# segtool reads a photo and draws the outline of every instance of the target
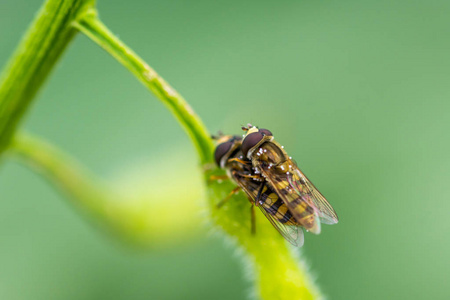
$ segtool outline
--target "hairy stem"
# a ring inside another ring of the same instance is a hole
[[[94,6],[94,0],[47,0],[18,47],[3,73],[0,82],[0,154],[6,149],[22,117],[29,107],[33,98],[48,76],[53,67],[77,31],[71,26],[72,22],[85,12],[88,8]]]
[[[269,300],[274,299],[287,300],[291,299],[312,300],[323,299],[319,290],[312,279],[306,267],[299,259],[299,255],[295,253],[299,249],[292,249],[264,216],[257,210],[256,215],[256,234],[251,234],[251,223],[250,204],[247,198],[243,193],[239,193],[232,198],[222,207],[218,210],[217,205],[235,186],[229,181],[221,182],[209,181],[207,190],[211,216],[215,223],[245,251],[247,261],[250,265],[255,282],[255,292],[263,299]],[[219,170],[211,170],[207,176],[217,176],[221,174]]]
[[[73,25],[80,30],[114,57],[131,72],[150,90],[164,103],[178,120],[191,138],[199,154],[202,165],[213,162],[212,156],[214,147],[207,129],[201,120],[181,95],[162,78],[141,58],[137,54],[121,41],[98,19],[96,11],[92,10]]]
[[[236,186],[229,181],[221,184],[209,180],[211,175],[223,175],[223,171],[216,168],[206,168],[205,176],[209,201],[210,216],[214,221],[221,228],[245,250],[254,271],[256,284],[255,288],[262,299],[290,299],[294,297],[305,300],[321,298],[320,293],[311,279],[307,270],[290,250],[283,239],[265,218],[257,217],[257,236],[251,236],[250,223],[249,204],[247,199],[241,194],[229,200],[223,208],[217,209],[216,205]],[[213,161],[212,156],[214,148],[209,135],[204,125],[185,100],[136,54],[109,31],[105,25],[98,19],[96,13],[92,11],[74,25],[117,59],[139,79],[148,88],[155,93],[158,98],[163,101],[184,127],[193,141],[199,153],[202,164],[208,164]]]
[[[162,241],[175,240],[186,237],[198,227],[197,217],[193,209],[192,203],[186,194],[182,197],[171,195],[171,199],[185,199],[185,206],[176,205],[182,216],[175,215],[173,208],[164,218],[162,211],[168,201],[153,202],[148,210],[139,205],[131,207],[127,198],[119,196],[114,191],[82,168],[70,157],[49,144],[38,139],[27,135],[17,135],[12,139],[19,121],[30,105],[31,101],[45,80],[60,56],[78,30],[85,34],[114,57],[130,71],[167,106],[191,138],[199,154],[200,161],[204,167],[210,217],[230,237],[244,250],[253,271],[257,293],[264,299],[317,299],[322,296],[311,279],[307,269],[302,265],[283,239],[262,214],[256,216],[257,234],[252,236],[250,228],[250,204],[242,193],[232,198],[219,210],[216,206],[235,186],[232,182],[228,181],[222,183],[211,181],[210,176],[224,175],[223,170],[212,167],[214,146],[207,130],[200,119],[185,100],[146,63],[107,29],[99,20],[93,6],[95,0],[48,0],[29,30],[3,75],[0,87],[0,153],[9,146],[9,153],[19,158],[28,165],[33,167],[72,199],[74,204],[93,217],[95,221],[107,229],[119,231],[128,240],[149,241],[154,245]],[[153,190],[151,195],[146,200],[163,199],[154,195],[158,192]],[[164,237],[155,235],[162,228],[168,228],[164,233]],[[149,212],[157,212],[154,218],[149,218]],[[161,206],[156,208],[158,202]]]

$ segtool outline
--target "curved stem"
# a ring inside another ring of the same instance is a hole
[[[201,222],[195,213],[197,208],[193,203],[195,195],[188,194],[170,201],[184,214],[182,219],[175,213],[167,213],[167,205],[162,195],[157,200],[155,195],[143,195],[135,191],[124,194],[105,182],[100,180],[79,164],[76,160],[53,145],[39,138],[26,134],[20,133],[15,135],[6,154],[12,156],[44,177],[70,200],[72,204],[99,227],[130,244],[150,248],[162,248],[185,242],[197,236],[200,232]]]
[[[19,158],[30,167],[47,178],[68,196],[78,200],[78,205],[83,207],[97,215],[101,214],[107,198],[110,198],[104,185],[87,170],[83,169],[76,161],[67,154],[41,139],[32,136],[28,134],[18,133],[13,139],[7,153]]]
[[[98,18],[95,10],[92,10],[74,23],[74,26],[103,48],[129,70],[168,107],[181,124],[188,134],[196,147],[203,165],[213,161],[212,155],[214,150],[214,147],[207,129],[201,120],[182,96],[161,77],[141,58],[132,50],[115,36]]]
[[[94,0],[48,0],[11,61],[0,86],[0,154],[10,143],[10,152],[35,168],[69,196],[77,206],[93,216],[95,221],[105,221],[107,229],[115,229],[122,233],[122,237],[154,242],[166,239],[177,240],[173,233],[179,233],[179,227],[183,228],[182,237],[187,236],[191,229],[198,226],[196,213],[187,211],[193,207],[191,202],[186,202],[186,206],[178,209],[183,215],[183,219],[170,212],[165,224],[173,224],[163,237],[154,236],[157,228],[162,224],[154,220],[148,220],[148,212],[140,207],[125,207],[120,205],[129,201],[118,201],[116,193],[85,171],[71,158],[54,147],[38,139],[25,135],[18,135],[11,144],[10,140],[22,116],[29,106],[33,97],[47,77],[55,63],[78,29],[106,50],[129,70],[169,108],[190,136],[198,152],[203,165],[212,163],[214,147],[207,130],[200,119],[184,99],[148,65],[128,47],[115,36],[101,23],[92,7]],[[290,299],[294,297],[305,300],[321,298],[321,295],[304,266],[299,265],[297,257],[290,250],[281,236],[260,213],[256,215],[257,231],[256,235],[251,235],[250,224],[249,203],[245,196],[238,194],[220,209],[215,206],[236,186],[230,181],[222,183],[209,181],[210,176],[222,176],[224,171],[216,168],[205,168],[204,177],[207,185],[208,205],[211,219],[243,248],[252,265],[259,293],[262,299]],[[151,210],[161,214],[158,208],[152,206]],[[165,206],[168,202],[158,201]],[[141,230],[138,237],[135,232]],[[180,225],[184,220],[188,223]]]
[[[239,244],[249,256],[255,275],[257,290],[262,299],[291,299],[295,297],[305,300],[320,299],[321,295],[304,266],[300,265],[298,260],[289,249],[284,240],[266,219],[257,218],[257,235],[252,237],[250,227],[250,216],[248,208],[248,201],[242,194],[231,199],[222,209],[217,209],[216,205],[236,186],[230,182],[220,184],[209,180],[210,176],[223,175],[223,171],[216,168],[205,168],[205,177],[209,202],[210,215],[217,225],[221,227],[228,235],[237,240]],[[92,11],[73,25],[84,33],[117,59],[128,69],[168,107],[176,117],[191,137],[199,153],[202,164],[211,163],[214,148],[208,132],[199,118],[193,111],[185,100],[136,54],[109,31],[105,25],[97,18],[96,12]]]
[[[61,55],[77,31],[71,26],[72,22],[85,12],[88,8],[94,5],[94,0],[47,0],[23,39],[2,75],[0,82],[0,154],[4,151],[11,139],[23,115],[28,109],[33,98],[46,79]]]

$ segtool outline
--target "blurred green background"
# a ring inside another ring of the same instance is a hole
[[[326,226],[320,236],[307,235],[302,251],[324,293],[332,299],[450,299],[449,221],[450,165],[449,153],[450,105],[450,1],[196,1],[98,0],[101,19],[176,88],[191,104],[212,132],[240,133],[239,127],[248,122],[269,128],[337,210],[341,222],[335,226]],[[173,249],[150,251],[137,251],[118,244],[95,229],[40,177],[15,162],[3,160],[0,171],[0,299],[246,299],[252,290],[240,260],[219,236],[206,233],[194,243]],[[81,34],[67,51],[27,116],[23,127],[65,149],[103,178],[120,179],[131,167],[165,161],[177,177],[178,168],[195,170],[196,155],[188,139],[168,111],[120,65]],[[4,66],[42,1],[6,0],[0,2],[0,65]],[[174,155],[178,164],[170,163]]]

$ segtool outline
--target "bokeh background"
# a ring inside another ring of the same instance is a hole
[[[191,104],[212,132],[240,133],[239,126],[250,122],[270,129],[335,207],[340,217],[339,225],[325,227],[321,236],[307,235],[302,251],[323,291],[332,299],[449,299],[450,189],[449,129],[450,125],[450,2],[445,0],[417,1],[328,1],[196,1],[98,0],[101,19],[176,88]],[[148,251],[129,248],[104,235],[82,217],[45,181],[25,167],[9,160],[3,160],[0,171],[0,299],[246,299],[251,289],[240,260],[220,236],[205,232],[196,240],[178,247]],[[115,180],[126,177],[137,169],[166,162],[173,177],[166,176],[167,183],[179,174],[196,173],[196,155],[188,139],[168,111],[120,65],[85,37],[79,35],[70,47],[28,114],[23,127],[65,149],[101,177]],[[0,2],[0,65],[5,64],[42,1],[5,0]],[[190,178],[174,190],[193,186]],[[164,168],[150,169],[156,177]]]

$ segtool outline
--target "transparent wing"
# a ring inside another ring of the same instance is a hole
[[[283,201],[286,206],[299,224],[303,226],[307,230],[313,232],[311,233],[319,234],[321,230],[320,221],[317,211],[306,201],[303,198],[294,188],[290,186],[286,173],[280,173],[272,168],[261,165],[256,167],[258,168],[266,179],[266,180],[271,187]]]
[[[287,176],[289,184],[300,196],[308,205],[314,208],[318,215],[321,222],[325,224],[334,224],[338,223],[338,217],[336,213],[332,207],[328,202],[324,196],[318,191],[312,183],[301,171],[293,161],[291,165],[292,166],[291,171]]]
[[[282,223],[281,223],[273,216],[268,212],[266,210],[263,206],[259,206],[259,207],[263,213],[270,222],[277,230],[287,241],[293,245],[298,247],[302,247],[304,243],[304,236],[302,228],[298,225],[286,225]]]
[[[281,223],[275,218],[277,217],[282,218],[282,216],[278,216],[276,212],[274,216],[267,211],[273,203],[270,199],[266,199],[264,203],[258,206],[262,212],[265,216],[280,234],[289,242],[293,245],[299,247],[303,245],[304,241],[304,237],[302,228],[298,225],[289,225]],[[237,174],[234,174],[233,177],[236,182],[243,190],[252,201],[252,205],[255,203],[259,188],[262,183],[260,182],[256,182],[250,179],[242,177]]]

